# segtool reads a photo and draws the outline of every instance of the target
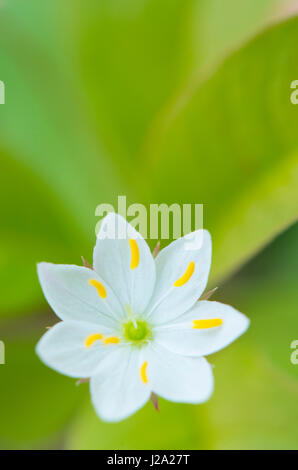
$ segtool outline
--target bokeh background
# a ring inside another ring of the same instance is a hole
[[[298,79],[298,1],[280,0],[27,0],[2,0],[0,4],[0,78],[6,85],[6,104],[0,106],[1,209],[0,260],[0,338],[6,345],[6,365],[0,365],[0,448],[131,449],[197,449],[298,448],[298,366],[291,363],[291,342],[298,338],[297,282],[298,278],[298,107],[290,103],[291,82]],[[128,203],[204,203],[204,225],[211,231],[214,247],[210,287],[219,286],[214,298],[231,304],[251,317],[250,331],[233,345],[208,359],[215,365],[215,393],[207,404],[199,406],[172,404],[161,399],[159,415],[150,403],[133,417],[117,425],[100,422],[91,406],[87,384],[76,386],[74,380],[59,375],[42,364],[35,355],[34,346],[46,328],[58,321],[44,300],[36,275],[36,262],[41,261],[81,264],[81,254],[90,261],[95,238],[95,207],[102,202],[115,204],[118,195],[126,195]]]

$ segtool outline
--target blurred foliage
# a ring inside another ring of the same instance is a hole
[[[13,0],[0,6],[0,78],[6,84],[6,104],[0,107],[0,182],[2,206],[0,241],[0,339],[5,341],[7,364],[0,367],[1,447],[67,446],[71,448],[290,448],[297,447],[297,367],[290,363],[290,344],[297,330],[297,224],[273,241],[276,236],[298,219],[298,175],[297,108],[290,103],[290,83],[298,77],[297,43],[298,19],[277,20],[287,1],[277,0],[90,0],[84,3],[78,0],[27,1]],[[212,283],[224,280],[235,273],[220,289],[219,297],[252,317],[250,332],[232,347],[209,359],[215,363],[216,389],[210,403],[197,407],[161,402],[161,413],[156,415],[150,403],[136,415],[118,425],[101,423],[91,407],[86,384],[75,388],[73,380],[62,377],[42,365],[35,356],[34,345],[48,322],[53,323],[36,278],[36,262],[41,260],[80,264],[80,254],[91,260],[97,205],[104,202],[114,204],[120,194],[126,194],[129,203],[205,203],[205,226],[211,231],[214,245]]]
[[[20,443],[33,440],[40,441],[46,436],[59,430],[66,425],[84,394],[84,390],[79,387],[75,387],[73,382],[53,371],[48,371],[41,363],[35,353],[35,345],[39,338],[39,334],[35,334],[32,338],[17,338],[12,341],[6,339],[5,343],[7,354],[7,360],[1,371],[1,419],[0,440],[7,441],[16,440]]]
[[[149,185],[155,189],[155,196],[163,201],[204,201],[207,207],[207,225],[213,236],[215,274],[222,276],[242,263],[272,237],[296,218],[298,211],[298,145],[296,134],[298,123],[298,112],[289,99],[289,85],[298,72],[297,52],[292,48],[297,32],[297,18],[288,22],[270,29],[229,58],[210,79],[184,98],[182,109],[175,110],[176,117],[166,123],[164,133],[159,129],[157,138],[151,140],[148,151],[148,167],[153,175]],[[165,184],[164,177],[165,173],[171,184]]]
[[[125,421],[115,424],[101,422],[96,415],[89,399],[85,404],[73,425],[71,430],[68,435],[67,447],[74,449],[112,449],[117,442],[117,449],[188,449],[203,448],[208,445],[208,434],[204,434],[206,430],[205,426],[206,422],[203,410],[198,410],[198,416],[196,415],[195,407],[187,405],[178,405],[159,399],[159,403],[161,408],[161,412],[157,413],[150,402],[134,416],[131,417]]]

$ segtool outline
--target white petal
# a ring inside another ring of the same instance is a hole
[[[199,230],[190,235],[198,242],[191,241],[189,235],[181,238],[173,242],[167,247],[160,252],[156,259],[156,266],[157,272],[156,283],[156,287],[148,308],[148,315],[154,324],[162,324],[176,318],[190,308],[198,299],[204,290],[207,284],[211,263],[211,238],[209,232],[205,230]],[[174,285],[181,278],[181,285],[178,286]],[[194,269],[193,273],[190,268]],[[186,275],[190,272],[189,276]]]
[[[93,323],[98,323],[113,327],[118,319],[122,318],[124,312],[118,300],[110,286],[101,279],[96,272],[85,267],[81,267],[70,265],[57,265],[49,263],[38,263],[38,272],[39,280],[46,298],[48,302],[58,316],[63,320],[68,320],[83,321]],[[89,284],[90,279],[94,279],[103,285],[107,294],[105,298],[100,297],[96,288]]]
[[[170,401],[179,402],[191,403],[195,404],[204,402],[209,399],[213,391],[213,378],[212,369],[206,359],[201,357],[197,358],[186,357],[181,355],[175,354],[160,346],[155,344],[149,347],[145,356],[148,364],[147,369],[148,384],[156,394]]]
[[[137,348],[123,347],[108,355],[100,364],[95,374],[91,379],[91,395],[93,404],[99,417],[105,421],[113,422],[122,420],[134,413],[144,405],[150,397],[151,391],[147,384],[143,383],[140,376],[141,358],[142,352]]]
[[[249,319],[244,315],[230,306],[213,301],[198,301],[195,306],[186,313],[177,319],[174,323],[157,328],[154,333],[155,339],[171,351],[190,356],[205,356],[216,352],[224,348],[235,340],[246,331],[249,325]],[[205,329],[193,329],[193,320],[209,320],[218,318],[222,320],[222,325]]]
[[[93,257],[94,268],[113,288],[123,305],[129,305],[134,314],[139,314],[143,313],[152,295],[155,282],[155,263],[149,248],[146,242],[137,231],[120,216],[114,213],[110,213],[103,219],[94,252]],[[136,255],[139,253],[139,260],[133,263],[131,243],[135,243]]]
[[[41,360],[48,366],[65,375],[72,377],[83,378],[90,377],[98,367],[99,363],[106,354],[110,352],[112,347],[116,349],[119,345],[108,345],[104,346],[101,341],[97,341],[90,347],[85,347],[85,341],[88,336],[92,334],[100,333],[104,335],[111,335],[112,331],[102,326],[80,322],[68,322],[59,322],[45,333],[37,345],[36,351]]]

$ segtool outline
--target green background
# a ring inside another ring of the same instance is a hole
[[[298,24],[293,1],[275,0],[73,0],[11,0],[0,5],[0,78],[5,84],[6,104],[0,106],[1,213],[0,252],[0,339],[6,343],[6,365],[0,365],[0,447],[5,448],[132,449],[285,449],[298,447],[298,366],[291,363],[291,342],[298,339],[297,279],[298,275],[298,137],[298,107],[291,103],[291,82],[298,79]],[[201,406],[181,405],[160,401],[160,414],[156,413],[151,404],[119,425],[100,422],[91,406],[87,384],[76,386],[74,380],[61,376],[43,365],[35,355],[34,347],[47,326],[56,323],[56,318],[45,302],[36,276],[36,262],[41,261],[81,264],[80,255],[90,260],[95,238],[95,207],[101,203],[116,204],[118,195],[127,195],[127,203],[204,204],[204,226],[210,230],[214,247],[210,287],[220,286],[213,298],[231,304],[252,318],[248,333],[231,346],[208,359],[214,365],[215,391],[210,401]]]

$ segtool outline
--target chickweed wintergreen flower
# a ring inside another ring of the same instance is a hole
[[[37,345],[37,354],[46,364],[62,374],[81,379],[89,378],[92,401],[99,416],[105,421],[119,421],[133,414],[147,402],[152,392],[170,401],[198,404],[207,401],[213,392],[213,375],[211,366],[203,356],[211,354],[225,347],[246,331],[250,321],[242,314],[231,307],[214,301],[198,300],[206,287],[211,263],[211,238],[206,230],[197,231],[203,237],[200,247],[187,250],[185,246],[187,237],[183,237],[173,242],[154,259],[147,244],[137,231],[118,215],[111,213],[103,220],[94,251],[93,268],[43,263],[38,264],[39,279],[47,301],[62,321],[46,332]],[[114,238],[105,237],[108,228],[114,226]]]

